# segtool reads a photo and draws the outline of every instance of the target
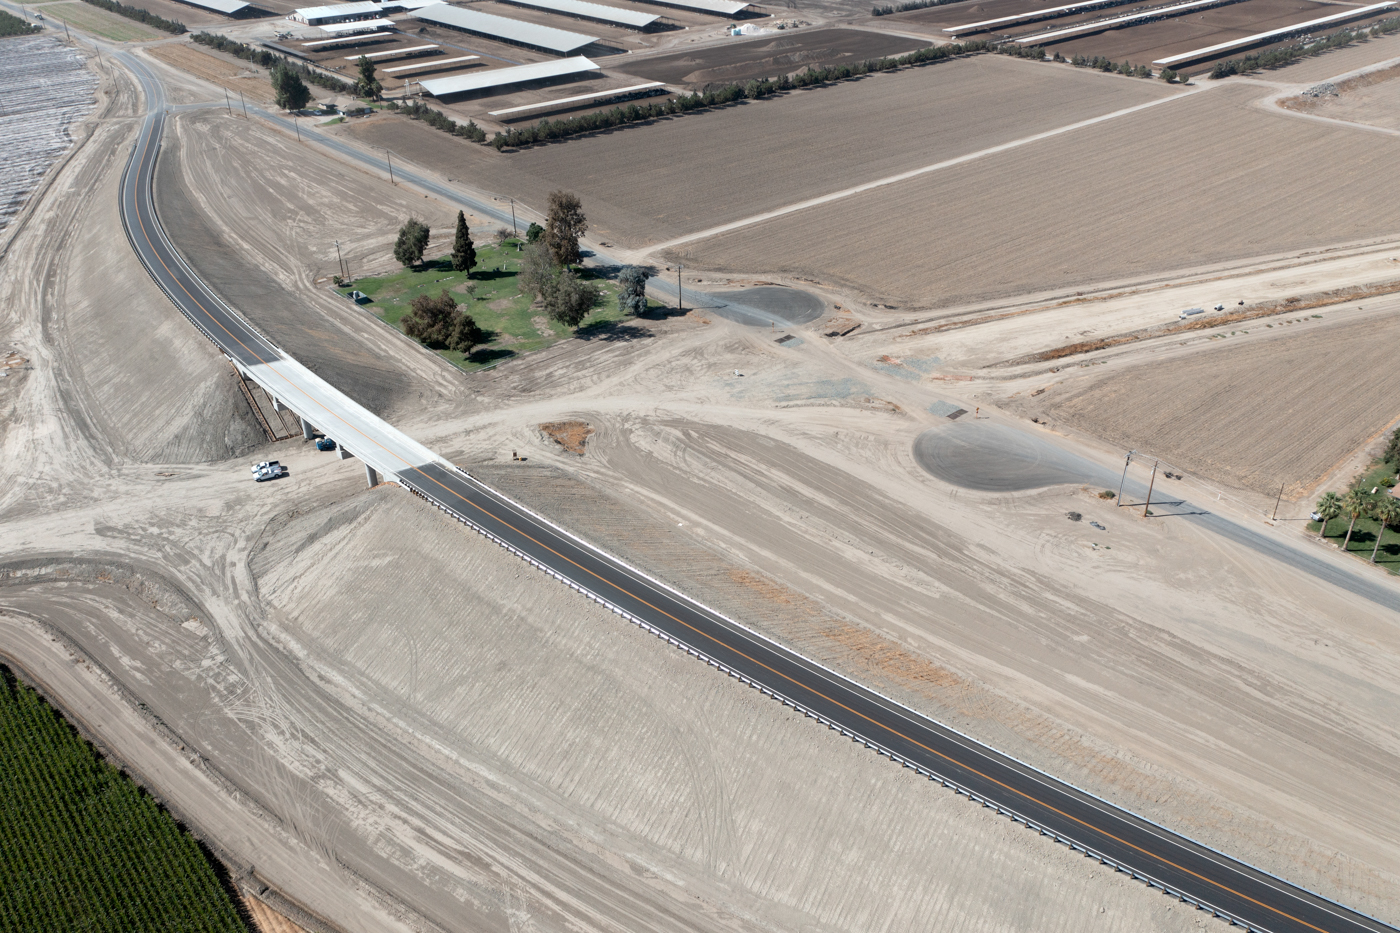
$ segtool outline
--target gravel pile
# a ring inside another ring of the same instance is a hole
[[[1324,82],[1310,87],[1303,91],[1302,96],[1311,98],[1334,97],[1339,96],[1339,91],[1335,84],[1328,82]]]

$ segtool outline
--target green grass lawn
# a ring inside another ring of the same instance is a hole
[[[197,842],[133,782],[99,757],[33,689],[16,681],[11,671],[0,665],[0,930],[30,933],[121,933],[125,931],[201,933],[248,933],[233,904]]]
[[[383,276],[362,278],[337,288],[342,295],[358,289],[373,300],[361,306],[398,329],[413,300],[420,295],[436,295],[445,289],[488,335],[488,342],[465,357],[459,351],[439,350],[435,352],[464,370],[472,371],[501,360],[538,350],[575,334],[568,327],[548,319],[542,309],[531,309],[531,297],[522,295],[516,280],[520,259],[513,239],[502,244],[477,247],[477,263],[469,278],[475,285],[474,294],[467,294],[468,274],[452,270],[449,256],[430,261],[418,269],[406,269]],[[583,338],[604,333],[625,318],[617,306],[617,286],[582,269],[581,275],[603,288],[601,298],[575,333]]]
[[[1388,496],[1390,491],[1381,481],[1396,477],[1395,466],[1385,461],[1376,461],[1350,488],[1360,490],[1367,499],[1378,500]],[[1346,552],[1369,560],[1381,528],[1380,522],[1369,516],[1364,515],[1357,520]],[[1400,573],[1400,529],[1387,525],[1376,556],[1376,565],[1385,567],[1392,573]],[[1350,516],[1342,515],[1327,522],[1326,537],[1334,540],[1340,545],[1345,539],[1350,520]],[[1319,522],[1310,522],[1307,528],[1315,534],[1320,530]],[[1375,495],[1370,494],[1373,488],[1377,489]]]

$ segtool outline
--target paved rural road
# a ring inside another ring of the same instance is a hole
[[[478,482],[346,398],[269,343],[221,301],[184,265],[155,215],[151,187],[165,116],[163,92],[152,74],[129,53],[114,53],[140,80],[150,106],[122,181],[119,204],[132,246],[152,276],[182,312],[230,356],[363,459],[398,478],[401,483],[558,578],[710,664],[933,779],[952,784],[976,802],[995,807],[1037,829],[1193,903],[1224,913],[1253,929],[1287,933],[1351,933],[1391,930],[1385,925],[1235,861],[1001,755],[758,636],[561,531]]]

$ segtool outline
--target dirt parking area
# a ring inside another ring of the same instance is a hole
[[[1280,101],[1280,105],[1296,111],[1334,119],[1367,124],[1400,131],[1400,65],[1384,69],[1338,83],[1336,96],[1296,97]]]
[[[1173,94],[1162,82],[1109,79],[1079,69],[1057,68],[988,55],[787,94],[774,98],[516,152],[499,153],[387,115],[334,128],[367,144],[388,147],[407,159],[533,205],[544,205],[549,191],[563,187],[579,193],[591,223],[590,236],[629,246],[642,246],[1010,140],[1026,134]],[[860,254],[842,237],[842,249]],[[669,155],[686,152],[684,161]]]
[[[1316,484],[1356,450],[1400,417],[1400,374],[1385,362],[1400,337],[1400,301],[1390,299],[1364,303],[1383,313],[1363,320],[1322,326],[1288,325],[1278,318],[1267,328],[1278,337],[1244,344],[1225,339],[1203,352],[1116,369],[1106,375],[1073,378],[1039,396],[1034,407],[1045,415],[1126,449],[1140,449],[1168,459],[1176,466],[1267,495],[1284,488],[1284,497],[1294,499],[1311,494]],[[1266,329],[1264,321],[1247,326],[1255,334]]]
[[[870,59],[904,54],[929,44],[918,39],[855,29],[818,29],[776,33],[748,40],[735,39],[733,45],[721,45],[629,61],[621,65],[627,72],[646,79],[693,87],[789,74],[813,67],[850,64]]]
[[[1392,141],[1379,134],[1320,124],[1250,106],[1260,91],[1240,85],[1211,87],[1204,93],[906,182],[685,245],[672,252],[687,264],[736,272],[765,272],[807,277],[872,296],[882,295],[929,307],[1064,289],[1242,258],[1400,234],[1400,190],[1375,183],[1375,172],[1391,164]],[[906,224],[904,233],[892,236],[891,218],[936,217],[938,225]],[[1351,169],[1321,174],[1314,167],[1341,159]],[[1153,157],[1151,147],[1169,139],[1171,157]],[[835,228],[846,233],[837,241],[821,234]]]

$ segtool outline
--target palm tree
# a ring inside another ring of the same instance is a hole
[[[1320,518],[1320,524],[1319,539],[1325,538],[1326,525],[1332,519],[1341,514],[1341,499],[1333,492],[1328,492],[1317,503],[1316,511]]]
[[[1381,523],[1371,559],[1371,563],[1375,562],[1380,542],[1388,525],[1400,522],[1400,500],[1387,496],[1375,504],[1373,514]]]
[[[1370,501],[1358,490],[1352,489],[1341,499],[1341,507],[1343,512],[1351,517],[1350,523],[1343,547],[1344,552],[1348,549],[1349,541],[1353,531],[1356,520],[1362,515],[1369,511]]]

